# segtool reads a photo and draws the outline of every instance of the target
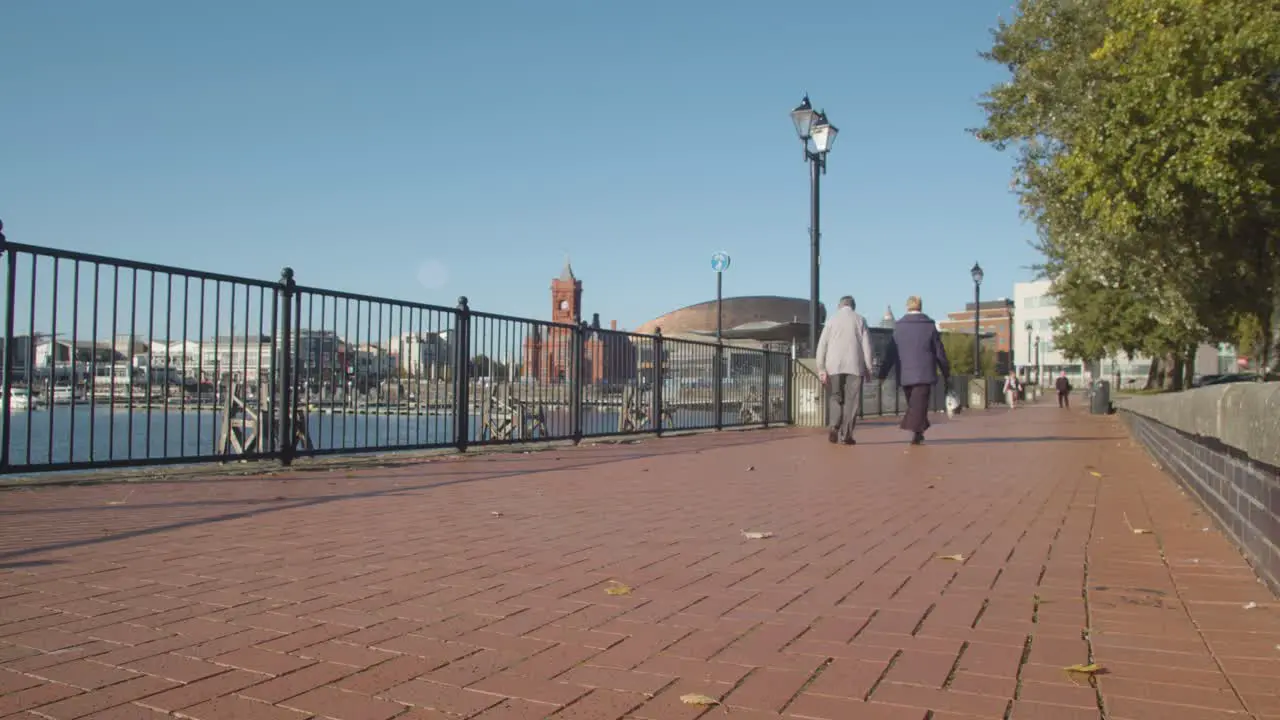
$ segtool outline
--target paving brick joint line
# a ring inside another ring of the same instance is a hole
[[[821,720],[1007,718],[1250,718],[1280,720],[1280,605],[1204,513],[1129,440],[1117,419],[1037,406],[939,419],[925,447],[909,447],[902,432],[880,423],[860,428],[856,447],[830,446],[823,433],[794,429],[712,434],[523,454],[460,457],[378,467],[340,467],[202,482],[34,487],[0,492],[0,718],[126,720],[135,718],[396,720],[678,720],[705,718]],[[1095,675],[1068,674],[1066,666],[1101,665]],[[708,695],[717,705],[686,704],[688,694]]]

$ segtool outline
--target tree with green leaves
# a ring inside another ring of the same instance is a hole
[[[972,335],[952,332],[942,332],[941,337],[953,374],[973,376],[974,364],[973,366],[974,341]],[[994,351],[985,345],[981,347],[980,360],[983,376],[992,376],[996,374],[997,357]]]
[[[1233,340],[1242,314],[1266,319],[1279,316],[1280,113],[1280,0],[1019,0],[1014,20],[1000,23],[986,58],[1007,67],[1011,79],[994,87],[982,102],[988,119],[976,136],[998,148],[1016,148],[1015,186],[1027,217],[1037,224],[1045,274],[1054,280],[1062,311],[1060,346],[1073,357],[1090,360],[1122,351],[1166,360],[1176,386],[1191,369],[1184,361],[1201,341]]]
[[[478,354],[471,360],[470,377],[490,377],[505,380],[508,375],[508,367],[505,363],[492,359],[486,355],[482,354]]]

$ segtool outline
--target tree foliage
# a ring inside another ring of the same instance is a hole
[[[1037,225],[1044,274],[1053,279],[1062,314],[1055,342],[1071,357],[1088,360],[1121,353],[1182,359],[1198,342],[1235,340],[1241,315],[1271,319],[1277,312],[1280,272],[1277,243],[1280,214],[1280,0],[1019,0],[1014,20],[998,24],[987,59],[1007,67],[1011,78],[989,90],[982,104],[988,120],[976,137],[1000,149],[1016,149],[1014,184],[1026,216]]]
[[[974,375],[973,369],[974,341],[972,335],[949,332],[945,332],[940,334],[951,368],[951,372],[956,375]],[[996,374],[997,353],[985,345],[981,347],[980,360],[983,375],[990,376]]]
[[[507,364],[500,361],[494,360],[483,354],[477,354],[471,361],[470,373],[471,377],[488,377],[506,379],[509,373],[509,368]]]

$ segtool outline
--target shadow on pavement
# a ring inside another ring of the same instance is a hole
[[[586,462],[570,462],[545,467],[493,472],[457,472],[444,463],[435,464],[449,479],[412,485],[402,484],[377,489],[304,498],[290,498],[286,497],[188,501],[139,505],[101,505],[0,511],[0,516],[77,512],[105,512],[118,513],[133,510],[255,505],[259,507],[138,529],[20,549],[0,553],[0,561],[46,552],[89,546],[111,541],[129,539],[213,523],[249,518],[279,511],[311,507],[346,500],[401,495],[411,492],[493,480],[583,469],[632,460],[684,454],[695,454],[703,451],[791,439],[797,435],[788,434],[763,440],[757,437],[748,440],[724,442],[713,445],[663,449],[653,448],[658,452],[635,452],[611,455]],[[403,475],[362,475],[358,480],[409,479]],[[302,479],[276,476],[272,478],[255,478],[260,482],[271,480]],[[0,563],[0,568],[15,567],[14,563]],[[507,456],[514,460],[528,456]]]

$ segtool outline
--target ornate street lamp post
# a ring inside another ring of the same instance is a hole
[[[1024,366],[1026,369],[1027,382],[1031,382],[1031,365],[1032,355],[1031,351],[1032,337],[1032,332],[1033,328],[1032,323],[1028,321],[1025,325],[1024,328],[1026,334],[1027,350],[1027,355],[1024,361]]]
[[[980,327],[980,287],[984,277],[983,270],[977,262],[971,269],[971,275],[974,285],[974,295],[975,299],[974,306],[974,377],[982,376],[980,361],[981,340]]]
[[[804,148],[804,158],[810,165],[811,199],[811,221],[810,226],[811,254],[810,265],[811,277],[809,331],[809,353],[816,353],[819,318],[820,217],[820,176],[826,172],[826,157],[838,134],[837,128],[829,123],[824,111],[814,111],[807,94],[801,104],[791,112],[793,123]]]
[[[1035,373],[1037,387],[1041,385],[1042,376],[1041,359],[1041,351],[1042,343],[1041,338],[1037,335],[1035,339],[1035,357],[1036,375]]]

